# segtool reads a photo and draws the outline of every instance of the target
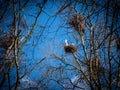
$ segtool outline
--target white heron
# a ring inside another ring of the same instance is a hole
[[[69,44],[68,45],[68,41],[69,40],[65,39],[65,43],[67,47]]]

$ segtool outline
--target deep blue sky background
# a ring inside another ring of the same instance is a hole
[[[29,75],[31,79],[38,79],[41,72],[44,72],[44,68],[46,68],[46,66],[44,65],[59,66],[60,62],[61,61],[56,61],[56,59],[52,59],[51,56],[54,53],[60,56],[64,56],[68,58],[69,59],[73,59],[70,56],[70,55],[65,54],[64,49],[64,44],[65,46],[64,40],[67,39],[68,39],[69,42],[76,43],[74,40],[75,39],[71,36],[73,35],[72,32],[73,32],[72,29],[68,28],[64,28],[65,26],[68,27],[67,22],[67,18],[63,17],[65,16],[63,15],[52,16],[58,11],[57,5],[59,5],[59,3],[55,2],[54,3],[48,2],[45,6],[45,8],[41,14],[38,20],[38,22],[36,26],[35,30],[30,39],[27,43],[25,47],[23,48],[23,52],[25,52],[25,59],[22,60],[21,63],[25,61],[28,64],[30,64],[30,67],[28,67],[28,69],[30,68],[37,62],[42,58],[45,57],[47,57],[45,61],[39,65],[43,68],[39,69],[39,67],[35,67],[37,68]],[[26,19],[26,22],[28,25],[29,26],[33,24],[30,22],[34,21],[34,16],[32,19],[31,14],[37,13],[36,12],[39,10],[38,7],[34,6],[31,2],[30,5],[32,4],[33,5],[32,9],[31,6],[30,8],[28,3],[28,6],[28,7],[23,10],[23,15]],[[30,30],[30,27],[29,28]],[[27,30],[26,31],[27,33]]]
[[[19,62],[21,70],[23,70],[23,71],[20,72],[22,73],[24,72],[24,65],[28,66],[25,68],[28,70],[35,66],[33,65],[38,62],[41,58],[46,57],[46,59],[35,68],[31,73],[27,75],[30,79],[34,81],[35,80],[41,79],[41,73],[42,75],[45,71],[46,73],[46,68],[49,66],[59,67],[62,63],[53,57],[52,54],[55,54],[62,57],[66,58],[67,62],[68,63],[72,63],[74,64],[73,60],[73,56],[70,54],[66,54],[64,51],[64,47],[65,43],[64,40],[66,39],[70,42],[68,43],[73,43],[79,46],[78,54],[84,53],[80,50],[82,50],[78,34],[73,29],[68,26],[68,20],[70,17],[71,16],[69,12],[68,14],[68,10],[72,12],[72,10],[67,9],[63,12],[62,12],[58,15],[56,15],[56,12],[61,8],[62,4],[63,3],[67,3],[69,2],[64,2],[56,1],[52,2],[48,1],[38,19],[38,21],[33,34],[31,35],[30,39],[23,48],[21,53],[20,56],[20,62]],[[30,1],[24,9],[22,10],[21,15],[22,19],[25,20],[28,27],[28,28],[23,29],[22,33],[23,36],[27,34],[30,30],[33,23],[34,23],[35,17],[37,14],[39,10],[39,7],[37,6],[41,6],[40,1],[34,0],[36,1]],[[13,20],[13,12],[8,11],[7,16],[5,17],[10,18],[8,22],[4,21],[5,23],[2,23],[0,26],[1,26],[7,30],[8,28],[6,25],[6,22],[9,26]],[[83,15],[86,15],[87,13],[84,9],[80,4],[80,6],[78,5],[77,9],[79,13],[81,11]],[[65,77],[70,77],[71,79],[75,76],[76,76],[78,72],[76,72],[72,73],[66,70],[68,76]],[[78,41],[76,41],[76,36],[78,39]],[[64,14],[65,11],[65,13],[67,12],[67,14]],[[37,3],[38,2],[40,3]],[[87,34],[86,35],[87,37]]]
[[[24,72],[28,71],[32,68],[35,67],[33,71],[26,75],[23,79],[29,78],[27,79],[33,81],[37,81],[43,79],[44,79],[43,82],[46,82],[47,86],[50,86],[51,88],[55,88],[55,90],[59,90],[62,87],[53,80],[50,80],[50,83],[48,83],[47,78],[52,79],[59,80],[59,78],[62,83],[62,84],[66,84],[71,83],[64,79],[64,78],[68,78],[73,81],[77,78],[78,79],[81,74],[78,69],[76,69],[79,66],[82,66],[75,62],[79,59],[82,62],[84,59],[85,63],[87,59],[84,52],[81,42],[81,38],[79,34],[81,32],[78,32],[72,28],[68,25],[68,20],[70,20],[72,15],[79,12],[81,14],[85,17],[86,21],[85,26],[86,30],[84,35],[83,36],[85,40],[85,48],[87,49],[88,55],[88,61],[90,57],[90,49],[92,50],[93,47],[93,54],[91,55],[91,59],[96,60],[96,55],[97,51],[95,48],[102,42],[104,38],[108,34],[112,32],[110,31],[118,26],[114,24],[112,28],[112,21],[114,21],[113,16],[112,18],[113,13],[111,9],[114,7],[117,9],[114,5],[110,6],[112,2],[111,0],[109,4],[109,6],[105,0],[100,1],[98,0],[95,1],[91,0],[86,1],[82,0],[82,1],[77,3],[77,0],[74,1],[70,0],[72,5],[60,12],[57,12],[64,8],[62,6],[69,3],[69,0],[48,0],[43,9],[43,10],[38,18],[37,24],[36,25],[34,31],[30,37],[30,38],[23,48],[19,55],[19,62],[21,77],[24,73]],[[36,17],[44,2],[43,1],[45,0],[30,0],[23,10],[22,10],[20,14],[21,16],[21,20],[20,29],[21,29],[20,36],[20,40],[22,38],[30,32],[35,21]],[[113,48],[112,46],[109,54],[109,49],[110,41],[108,36],[107,38],[98,49],[99,59],[103,65],[104,68],[109,72],[110,64],[108,64],[110,60],[110,55],[113,55],[114,59],[118,60],[118,56],[117,55],[115,38],[114,37],[112,42],[111,40],[111,45],[113,45]],[[10,6],[9,6],[7,11],[4,16],[6,16],[1,20],[0,21],[0,29],[2,29],[2,31],[10,32],[10,34],[12,34],[14,29],[14,19],[13,2],[10,2]],[[77,57],[78,59],[75,59],[72,54],[68,54],[64,52],[65,39],[67,39],[69,43],[73,43],[78,46]],[[93,24],[94,28],[93,27],[94,35],[93,39],[94,45],[90,48],[90,43],[92,35],[90,37],[90,24]],[[13,82],[16,78],[16,68],[12,68],[11,71],[11,81],[13,84]],[[7,5],[3,0],[2,4],[4,5],[0,6],[0,12],[1,12],[5,11],[1,9],[1,6],[4,10]],[[85,69],[89,71],[87,66],[85,65],[87,64],[80,63],[83,64],[82,68],[83,72]],[[39,65],[35,66],[34,65],[38,62],[45,57],[45,61],[44,59]],[[18,12],[19,6],[18,2],[16,0],[15,4],[17,4],[17,11],[15,12]],[[56,58],[54,55],[60,56],[59,57],[63,59],[62,60]],[[72,66],[66,65],[69,64],[76,66],[74,69]],[[21,5],[23,5],[25,1],[21,0]],[[108,13],[107,10],[107,4],[109,8]],[[19,44],[20,47],[24,40]],[[105,74],[109,77],[109,73]],[[64,58],[64,63],[61,62]],[[119,64],[117,63],[115,66],[115,67]],[[87,72],[87,74],[85,74],[89,77]],[[83,82],[81,85],[83,86]],[[18,23],[18,19],[17,22],[15,23]],[[66,63],[67,61],[67,64],[63,64]],[[116,70],[116,68],[113,68],[114,69]],[[64,80],[63,79],[66,81],[62,82]],[[2,0],[0,0],[1,3]],[[93,12],[92,14],[90,13]],[[117,24],[117,19],[116,22]],[[113,37],[115,36],[114,34]],[[13,57],[14,59],[14,54]],[[112,62],[115,63],[117,62]]]

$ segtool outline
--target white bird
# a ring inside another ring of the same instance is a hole
[[[65,43],[67,47],[69,45],[67,39],[65,39]]]

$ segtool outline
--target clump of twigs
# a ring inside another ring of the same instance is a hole
[[[82,15],[77,13],[78,14],[73,15],[68,21],[68,24],[71,26],[77,31],[82,34],[86,33],[85,32],[85,19]]]
[[[70,44],[66,46],[64,46],[64,49],[67,54],[68,53],[75,53],[78,49],[78,47],[74,45]]]
[[[5,36],[0,38],[1,42],[1,47],[5,49],[6,50],[11,46],[14,40],[14,36],[12,35],[6,34]]]
[[[86,59],[84,63],[87,67],[89,71],[91,68],[92,72],[91,73],[96,76],[97,75],[101,76],[101,74],[102,76],[105,71],[104,67],[102,66],[99,59],[92,58],[94,59],[89,60],[91,59],[87,60]],[[90,66],[90,64],[91,64],[91,65]]]

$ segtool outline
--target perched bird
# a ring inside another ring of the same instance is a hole
[[[69,45],[67,39],[65,39],[65,43],[67,47]]]

